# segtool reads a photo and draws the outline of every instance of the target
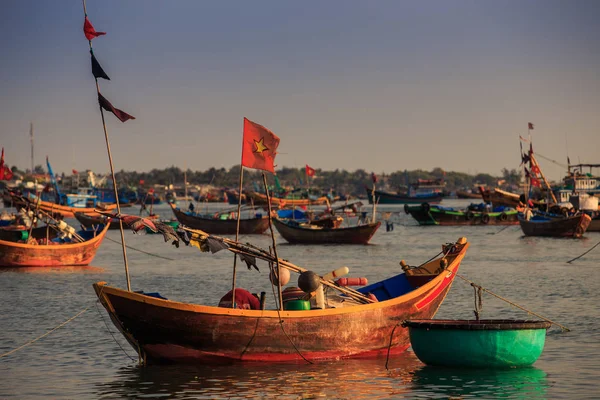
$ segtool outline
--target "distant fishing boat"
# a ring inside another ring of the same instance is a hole
[[[406,214],[410,214],[420,225],[476,225],[480,226],[491,225],[515,225],[519,224],[517,210],[508,208],[497,211],[491,210],[463,209],[458,209],[422,203],[421,205],[415,206],[409,206],[407,203],[404,208]]]
[[[66,239],[66,240],[56,238],[47,240],[45,238],[32,241],[28,238],[26,242],[21,242],[0,240],[0,266],[5,267],[48,267],[71,266],[84,266],[89,264],[95,256],[96,252],[107,232],[109,224],[98,227],[96,230],[82,230],[75,233],[82,241]]]
[[[184,211],[175,205],[170,203],[171,208],[175,216],[180,223],[188,227],[195,229],[199,229],[208,233],[223,235],[235,235],[237,226],[237,218],[229,218],[228,213],[205,214],[201,214],[190,211]],[[267,215],[258,214],[254,217],[240,219],[239,224],[239,234],[263,234],[268,228],[269,221]]]
[[[273,218],[273,224],[277,230],[288,243],[297,244],[367,244],[380,226],[381,221],[348,227],[327,227],[315,225],[308,222],[304,223],[289,219]]]
[[[272,206],[287,207],[299,206],[318,205],[324,205],[329,203],[328,197],[324,196],[313,198],[300,198],[288,197],[284,198],[278,197],[270,197],[271,203]],[[266,195],[261,193],[251,191],[246,193],[246,201],[249,201],[256,205],[264,205],[268,204]]]
[[[472,191],[456,190],[456,194],[457,198],[462,199],[480,199],[482,198],[481,193],[476,193]]]
[[[372,191],[372,189],[365,187],[370,205],[374,203],[373,198],[373,193],[376,200],[377,204],[419,204],[425,202],[432,204],[439,204],[442,200],[444,196],[440,193],[436,193],[422,194],[411,196],[407,194],[392,193],[378,190]]]
[[[29,204],[42,210],[50,214],[55,215],[59,214],[64,218],[75,218],[75,213],[79,212],[85,214],[98,216],[100,214],[96,211],[96,207],[86,208],[66,206],[41,200],[33,194],[31,194],[27,197],[16,196],[13,192],[12,196],[17,206],[25,206]],[[97,207],[107,211],[110,211],[116,209],[116,204],[109,204],[107,205],[97,205]]]
[[[119,230],[120,228],[119,220],[101,215],[93,215],[77,212],[74,215],[76,219],[80,222],[83,227],[88,228],[92,228],[96,226],[103,225],[110,221],[109,230]]]
[[[523,232],[527,236],[565,237],[580,238],[584,235],[591,221],[591,217],[583,212],[579,214],[567,217],[538,212],[533,212],[529,211],[519,215],[519,222]]]

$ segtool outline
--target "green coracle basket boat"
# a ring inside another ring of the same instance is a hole
[[[546,331],[552,324],[544,321],[516,320],[410,320],[403,323],[403,327],[408,327],[411,345],[416,356],[425,364],[440,366],[487,368],[499,368],[522,367],[532,365],[540,356],[544,348]]]

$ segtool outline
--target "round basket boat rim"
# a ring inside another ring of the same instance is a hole
[[[438,320],[425,319],[421,320],[407,320],[402,323],[404,327],[423,329],[444,329],[467,330],[508,330],[531,329],[548,329],[552,325],[551,322],[531,320],[490,319],[474,320]]]

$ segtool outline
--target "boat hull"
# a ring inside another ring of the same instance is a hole
[[[438,193],[430,195],[424,196],[411,196],[403,195],[380,191],[374,191],[376,201],[377,199],[377,204],[419,204],[425,202],[432,204],[438,204],[443,200],[443,195]],[[373,193],[371,189],[365,188],[367,193],[368,199],[370,204],[373,204]]]
[[[274,226],[281,235],[288,243],[297,244],[367,244],[380,226],[382,222],[378,222],[351,227],[345,227],[329,229],[327,228],[309,228],[291,225],[275,217],[273,221]]]
[[[378,302],[346,307],[297,311],[249,310],[214,307],[175,302],[108,286],[103,282],[93,284],[96,294],[118,328],[144,361],[148,363],[190,363],[244,361],[281,362],[309,360],[328,360],[371,357],[402,352],[409,347],[408,329],[398,326],[402,320],[414,318],[430,318],[436,313],[452,284],[468,246],[467,244],[445,271],[426,284],[403,295]]]
[[[105,224],[108,217],[100,215],[96,216],[93,215],[76,212],[74,216],[81,224],[83,226],[87,228],[92,228],[92,227]],[[111,217],[110,221],[111,223],[109,227],[110,230],[120,230],[120,225],[119,220]]]
[[[415,354],[424,364],[439,366],[485,368],[505,368],[530,366],[539,358],[544,348],[546,331],[552,324],[542,321],[482,320],[478,321],[452,320],[414,320],[403,323],[409,328],[410,343]]]
[[[180,223],[188,227],[201,230],[208,233],[220,235],[235,235],[237,227],[237,219],[227,219],[225,220],[213,218],[206,218],[199,216],[193,216],[185,213],[171,204],[171,207],[175,216]],[[262,217],[243,219],[240,220],[239,229],[239,234],[262,234],[268,229],[269,223],[267,215]]]
[[[72,266],[82,266],[89,265],[95,256],[98,249],[109,227],[106,224],[103,229],[93,238],[84,242],[69,244],[38,245],[34,245],[23,243],[18,243],[0,240],[0,266],[5,267],[49,267]]]
[[[105,211],[112,211],[116,209],[116,204],[105,204],[101,206],[99,205],[95,208],[71,207],[35,199],[26,199],[29,203],[37,207],[43,211],[51,215],[60,215],[64,218],[75,218],[75,213],[81,213],[89,215],[98,216],[102,215],[97,212],[97,208]],[[24,202],[15,199],[15,204],[19,206],[25,206]]]
[[[519,216],[519,222],[523,232],[527,236],[565,237],[581,238],[586,231],[592,219],[586,214],[582,214],[571,217],[551,219],[547,221],[539,221],[527,220]]]
[[[270,197],[271,203],[272,206],[289,207],[298,206],[319,205],[323,205],[328,204],[329,200],[328,198],[323,196],[313,200],[309,199],[289,199],[274,197]],[[268,204],[266,195],[259,193],[254,192],[250,192],[246,194],[247,203],[249,201],[256,205],[264,205]]]
[[[428,205],[423,204],[418,206],[405,206],[405,212],[409,214],[421,225],[439,225],[446,226],[469,225],[483,226],[490,225],[519,225],[518,214],[516,210],[501,212],[486,212],[457,210],[453,211],[432,208]]]

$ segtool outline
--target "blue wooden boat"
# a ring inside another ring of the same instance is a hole
[[[424,202],[431,204],[437,204],[441,202],[444,196],[440,193],[419,194],[412,196],[408,195],[375,190],[374,194],[377,204],[420,204]],[[370,205],[373,204],[373,193],[372,189],[365,187]]]

